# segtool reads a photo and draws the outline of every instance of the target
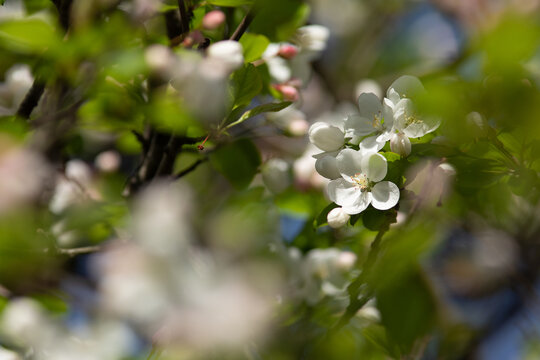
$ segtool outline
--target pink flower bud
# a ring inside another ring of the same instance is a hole
[[[279,50],[278,55],[279,56],[286,59],[290,59],[297,55],[299,49],[295,46],[290,44],[286,44],[281,46]]]
[[[212,30],[216,29],[224,23],[225,19],[225,15],[222,11],[218,10],[214,10],[209,12],[203,17],[202,24],[205,29]]]
[[[283,96],[285,100],[290,101],[296,101],[299,99],[299,95],[298,91],[295,87],[288,85],[274,85],[274,88],[280,92]]]

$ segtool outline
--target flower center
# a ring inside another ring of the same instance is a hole
[[[370,183],[366,175],[361,173],[358,173],[351,177],[351,178],[356,187],[360,189],[363,192],[370,189]]]
[[[384,118],[381,113],[379,110],[379,113],[373,116],[372,126],[376,129],[380,131],[382,131],[383,130]]]
[[[417,123],[421,123],[421,120],[419,119],[414,115],[406,115],[405,118],[405,127],[406,127],[413,124]]]

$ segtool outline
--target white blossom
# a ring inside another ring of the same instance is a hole
[[[358,151],[351,149],[345,149],[340,152],[336,158],[338,167],[342,177],[329,182],[328,187],[328,194],[331,200],[342,207],[345,212],[351,215],[360,213],[366,209],[370,204],[375,208],[381,210],[386,210],[391,208],[396,205],[399,199],[400,195],[398,187],[394,183],[387,181],[382,181],[386,175],[387,171],[387,161],[383,156],[377,153],[373,153]]]
[[[355,137],[360,138],[365,137],[360,143],[360,149],[378,152],[390,138],[392,134],[392,129],[394,122],[392,108],[386,104],[381,103],[380,99],[374,93],[362,93],[358,99],[359,113],[348,116],[345,122],[345,127],[346,137]]]

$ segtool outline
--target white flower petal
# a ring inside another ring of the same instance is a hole
[[[379,136],[378,135],[374,135],[374,136],[369,137],[362,140],[359,145],[362,153],[375,153],[377,152],[384,147],[386,140],[382,141],[379,140]]]
[[[371,203],[374,208],[381,210],[385,210],[389,209],[393,207],[398,203],[400,196],[399,188],[394,183],[387,181],[377,183],[372,189],[371,192],[372,196]]]
[[[330,179],[336,179],[341,177],[337,164],[337,161],[335,157],[330,155],[328,155],[317,159],[315,163],[315,168],[318,173],[324,177]]]
[[[392,107],[385,103],[382,108],[383,108],[383,113],[382,111],[383,117],[383,124],[382,124],[384,129],[388,130],[392,129],[394,121],[394,114],[393,107]]]
[[[362,159],[362,171],[367,177],[371,181],[377,182],[382,180],[386,176],[387,170],[387,161],[382,154],[374,153],[366,156]]]
[[[376,115],[382,114],[383,108],[380,99],[375,94],[371,93],[364,93],[359,96],[358,101],[359,110],[360,116],[371,119]]]
[[[362,152],[351,149],[344,149],[336,156],[337,164],[340,173],[348,178],[357,174],[361,172],[362,168]]]
[[[440,124],[439,120],[435,119],[421,119],[420,122],[411,124],[403,129],[403,133],[410,138],[418,138],[436,130]]]
[[[351,183],[342,178],[341,178],[330,181],[328,184],[328,195],[330,200],[341,206],[353,206],[358,200],[357,198],[362,194],[360,190]]]
[[[266,63],[268,67],[269,72],[272,78],[279,83],[287,82],[292,77],[292,72],[286,60],[282,58],[278,57],[274,57],[266,60]]]
[[[310,142],[319,148],[324,151],[335,151],[342,147],[344,143],[345,135],[342,130],[335,126],[333,126],[323,122],[317,122],[312,125],[309,130],[309,138]]]
[[[345,129],[347,133],[347,136],[365,136],[371,134],[377,130],[373,127],[373,122],[372,118],[367,118],[357,114],[353,115],[349,115],[345,121]]]
[[[396,105],[394,109],[394,127],[399,131],[403,131],[407,126],[407,121],[409,117],[414,115],[414,107],[412,101],[409,99],[401,99]]]
[[[343,211],[348,214],[353,215],[360,213],[366,209],[372,201],[372,194],[369,192],[360,192],[358,189],[358,195],[351,204],[345,206],[344,204],[343,209]]]
[[[399,101],[400,100],[400,96],[399,95],[394,89],[390,88],[389,87],[387,94],[387,98],[384,99],[384,103],[389,106],[395,111],[395,107]]]

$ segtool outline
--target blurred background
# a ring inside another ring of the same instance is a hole
[[[178,3],[147,0],[26,1],[4,0],[0,10],[0,360],[41,359],[531,359],[540,358],[540,161],[540,1],[532,0],[288,0],[262,1],[240,42],[244,50],[240,70],[228,70],[233,55],[214,63],[207,45],[230,37],[250,10],[251,1],[186,1],[192,26],[179,37],[171,36],[171,11],[178,12]],[[320,120],[338,125],[349,115],[359,112],[356,100],[361,93],[374,93],[382,99],[393,80],[405,74],[419,77],[427,92],[417,99],[419,113],[441,119],[439,130],[413,141],[409,157],[389,156],[389,177],[400,186],[401,198],[396,209],[381,211],[370,208],[338,230],[326,225],[326,214],[334,207],[324,190],[328,181],[315,171],[315,149],[306,136],[310,125]],[[182,141],[163,171],[137,185],[158,136]],[[235,114],[273,101],[293,101],[285,110],[259,113],[232,127]],[[272,54],[272,45],[287,42],[300,49],[293,60]],[[349,303],[365,298],[365,304],[341,325]],[[21,113],[29,93],[38,94],[34,106]],[[226,17],[212,24],[209,13],[217,9]],[[379,233],[375,260],[368,256]]]

